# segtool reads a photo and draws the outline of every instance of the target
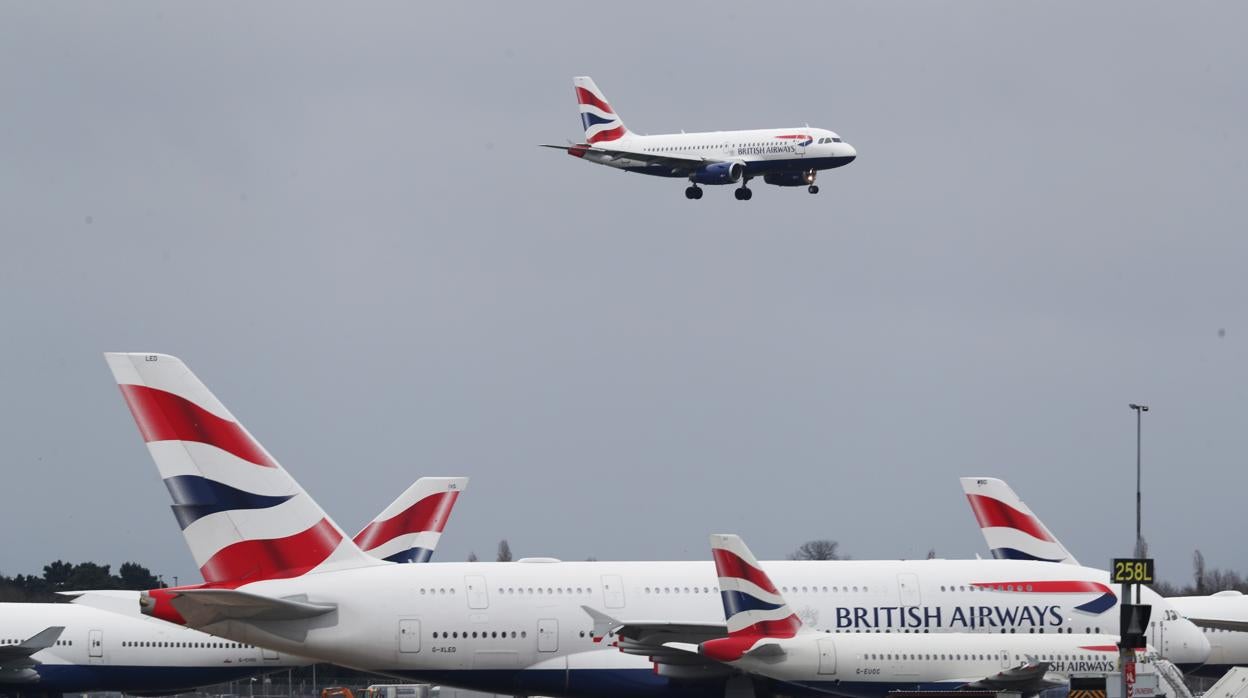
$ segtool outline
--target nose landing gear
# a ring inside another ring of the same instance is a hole
[[[808,185],[808,192],[811,194],[817,194],[819,191],[819,187],[814,183],[817,175],[817,171],[812,169],[807,171],[805,174],[805,179]]]

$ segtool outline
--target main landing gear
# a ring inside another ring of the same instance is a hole
[[[734,191],[734,195],[737,200],[747,201],[752,198],[752,191],[747,187],[749,179],[742,179],[741,186]]]
[[[685,193],[687,199],[696,200],[702,198],[703,193],[702,189],[694,185],[692,185],[686,188]]]

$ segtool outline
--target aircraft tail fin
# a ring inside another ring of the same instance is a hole
[[[1027,506],[1006,482],[997,478],[977,477],[964,477],[959,480],[987,544],[995,558],[1042,561],[1078,565],[1078,561]]]
[[[360,550],[180,359],[169,355],[137,353],[107,353],[107,361],[173,501],[172,510],[206,583],[213,586],[234,587],[260,580],[295,577],[317,570],[382,564]]]
[[[710,537],[712,552],[719,579],[719,585],[729,636],[747,636],[781,638],[793,637],[801,628],[802,624],[741,538],[731,534],[715,534]]]
[[[584,130],[587,144],[615,141],[630,135],[628,130],[616,112],[606,100],[605,96],[589,76],[580,76],[573,79],[574,88],[577,98],[580,116]]]
[[[444,528],[459,495],[466,489],[469,479],[465,477],[423,477],[416,481],[354,537],[354,542],[369,555],[392,562],[427,562],[434,552]]]

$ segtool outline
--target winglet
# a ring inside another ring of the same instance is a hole
[[[1006,482],[1000,479],[985,477],[962,477],[960,481],[969,504],[989,548],[994,558],[1042,561],[1078,565],[1078,561],[1029,508]]]

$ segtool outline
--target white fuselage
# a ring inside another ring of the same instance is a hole
[[[784,681],[808,685],[835,684],[838,693],[867,696],[880,695],[899,688],[954,689],[1033,662],[1050,662],[1049,674],[1062,681],[1072,674],[1115,672],[1117,664],[1117,636],[1076,634],[1006,635],[954,633],[909,635],[804,633],[789,639],[763,641],[782,647],[783,654],[771,657],[747,655],[731,664],[743,670]]]
[[[137,593],[129,593],[129,603],[108,609],[73,603],[0,603],[0,644],[17,644],[51,626],[65,627],[55,645],[34,654],[36,678],[13,683],[0,682],[0,693],[8,688],[49,693],[101,691],[156,692],[179,690],[256,675],[284,668],[307,664],[311,661],[219,637],[139,615]]]
[[[846,164],[856,157],[855,149],[830,130],[816,128],[799,127],[784,129],[765,129],[648,135],[631,134],[610,144],[611,148],[664,156],[745,163],[750,177],[771,171],[817,169],[828,169]],[[600,158],[587,153],[587,159],[614,167],[634,170],[648,167],[644,161],[612,157]]]
[[[357,568],[254,583],[239,590],[276,597],[298,596],[311,602],[336,604],[337,611],[301,624],[223,622],[208,627],[214,634],[366,670],[498,692],[582,695],[577,686],[600,695],[663,692],[653,684],[653,666],[644,658],[628,656],[593,642],[593,623],[581,606],[589,606],[620,620],[657,620],[723,623],[724,616],[712,562],[431,563],[426,565]],[[1117,633],[1118,609],[1105,572],[1076,566],[1010,560],[924,561],[776,561],[762,565],[806,625],[821,631],[915,633]],[[1157,623],[1148,638],[1162,655],[1181,665],[1201,664],[1208,655],[1208,644],[1198,628],[1176,615]],[[575,681],[577,672],[610,672],[611,686]],[[1099,590],[1034,591],[1030,584],[1041,582]],[[1164,600],[1145,589],[1145,602],[1166,608]]]
[[[1228,621],[1248,624],[1248,597],[1236,592],[1223,592],[1206,596],[1172,597],[1166,599],[1178,613],[1188,618]],[[1232,667],[1248,665],[1248,632],[1222,629],[1204,628],[1204,632],[1210,644],[1210,657],[1198,674],[1220,676]],[[1155,609],[1152,614],[1155,620],[1157,613]]]

